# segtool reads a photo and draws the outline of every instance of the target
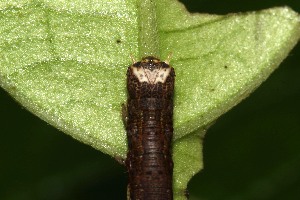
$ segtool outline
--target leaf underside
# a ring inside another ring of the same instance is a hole
[[[95,1],[91,3],[76,1],[23,1],[0,3],[1,26],[0,43],[1,52],[0,63],[0,85],[25,107],[39,117],[78,140],[112,156],[125,158],[127,149],[126,135],[122,121],[122,106],[126,101],[126,69],[131,63],[130,55],[140,60],[139,43],[138,13],[137,9],[138,1]],[[157,42],[161,59],[165,59],[172,53],[171,65],[176,69],[176,86],[174,122],[175,130],[173,156],[175,165],[174,172],[174,189],[175,199],[184,199],[184,191],[190,178],[202,168],[202,139],[208,126],[221,115],[246,97],[268,77],[298,41],[300,33],[300,22],[298,14],[287,8],[275,8],[261,11],[221,16],[204,14],[189,14],[180,3],[172,0],[157,1],[155,11],[157,31]]]

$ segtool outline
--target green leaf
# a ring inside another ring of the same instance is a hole
[[[33,1],[22,1],[4,1],[0,3],[0,49],[0,85],[27,109],[54,126],[75,138],[111,156],[125,158],[127,149],[126,142],[126,135],[122,121],[121,112],[122,104],[126,102],[126,69],[131,63],[130,55],[138,59],[145,55],[152,54],[164,59],[172,52],[171,64],[176,70],[175,114],[174,119],[175,130],[173,154],[174,162],[174,187],[175,199],[184,199],[184,190],[189,179],[202,168],[201,141],[207,127],[222,114],[246,97],[263,82],[288,54],[300,37],[300,17],[289,8],[275,8],[262,11],[222,16],[203,14],[190,14],[175,0],[160,0],[155,3],[150,1],[123,1],[119,0],[109,1]]]

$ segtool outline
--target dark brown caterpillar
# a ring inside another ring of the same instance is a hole
[[[175,75],[174,68],[154,57],[150,56],[144,58],[139,62],[137,62],[128,68],[127,75],[128,103],[127,104],[128,118],[126,127],[128,142],[128,152],[126,162],[126,166],[129,173],[129,191],[131,200],[173,200],[172,184],[173,164],[171,152],[171,146],[173,131],[173,99]]]

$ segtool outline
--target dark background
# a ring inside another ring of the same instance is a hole
[[[248,98],[220,118],[216,122],[209,130],[204,141],[204,170],[194,177],[189,184],[190,199],[213,200],[291,200],[300,199],[300,68],[299,64],[300,52],[300,46],[298,45],[276,71]],[[126,169],[111,158],[77,141],[57,130],[24,109],[0,88],[0,120],[1,124],[0,137],[0,200],[73,200],[126,199]],[[259,1],[251,0],[225,0],[221,1],[181,0],[191,12],[200,12],[220,14],[258,10],[278,6],[288,5],[296,11],[300,13],[300,1],[292,0],[288,1],[270,0]]]

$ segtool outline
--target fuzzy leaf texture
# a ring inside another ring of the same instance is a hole
[[[126,101],[126,69],[132,62],[129,55],[139,59],[147,53],[142,47],[144,38],[140,36],[139,21],[146,18],[137,12],[141,2],[137,0],[116,0],[108,1],[98,0],[88,1],[34,0],[11,1],[0,2],[0,85],[27,109],[47,122],[78,140],[114,157],[126,157],[127,148],[126,133],[122,122],[121,107]],[[176,87],[174,122],[175,131],[173,148],[174,170],[174,199],[185,199],[184,191],[190,178],[202,168],[202,147],[201,140],[208,126],[220,116],[246,97],[265,80],[288,54],[300,37],[300,19],[298,14],[286,7],[276,8],[255,12],[225,15],[189,14],[182,5],[174,0],[158,0],[154,9],[146,11],[147,18],[156,17],[143,31],[154,41],[157,56],[164,60],[172,52],[171,64],[176,70]],[[150,28],[155,27],[157,34]]]

